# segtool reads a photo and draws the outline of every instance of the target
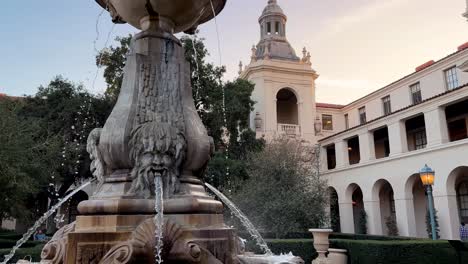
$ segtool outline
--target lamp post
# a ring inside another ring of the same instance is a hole
[[[432,187],[433,183],[434,185],[435,172],[426,164],[420,171],[420,177],[423,184],[425,186],[427,195],[429,210],[432,234],[432,238],[433,240],[437,240],[436,228],[435,219],[435,214],[433,202]]]

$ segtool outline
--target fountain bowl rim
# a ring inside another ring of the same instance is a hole
[[[214,16],[210,7],[209,11],[205,12],[200,18],[196,25],[200,25],[205,23],[213,19],[220,14],[223,9],[225,8],[227,1],[228,0],[209,0],[211,1],[215,1],[221,3],[218,5],[214,5],[215,10],[215,14]],[[95,0],[95,2],[99,4],[102,8],[106,10],[107,6],[106,1],[111,1],[109,0]],[[124,21],[116,22],[117,23],[124,24],[128,22]],[[192,34],[194,33],[189,33]]]

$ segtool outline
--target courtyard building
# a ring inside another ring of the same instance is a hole
[[[435,170],[434,199],[442,238],[459,239],[458,230],[461,222],[468,222],[468,43],[461,45],[451,54],[437,61],[429,61],[416,68],[414,72],[347,105],[340,105],[315,102],[315,81],[319,76],[312,66],[310,53],[304,48],[301,57],[297,56],[286,36],[287,17],[276,0],[270,0],[259,19],[260,31],[260,42],[252,48],[251,62],[240,70],[240,78],[252,81],[255,85],[252,99],[257,102],[251,116],[251,128],[261,137],[268,139],[282,135],[303,139],[321,146],[321,174],[328,179],[330,198],[330,212],[334,229],[349,233],[363,233],[359,220],[364,211],[367,215],[367,232],[376,235],[388,235],[387,223],[391,220],[395,221],[401,236],[428,237],[426,228],[427,197],[418,172],[426,163]]]

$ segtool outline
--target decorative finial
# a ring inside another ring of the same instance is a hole
[[[311,56],[310,52],[307,52],[306,61],[306,63],[311,64]]]
[[[277,0],[269,0],[268,3],[269,4],[277,4]]]
[[[241,75],[243,71],[243,64],[241,60],[239,63],[239,69],[238,74]]]
[[[270,51],[268,46],[266,46],[264,54],[264,58],[265,60],[269,60],[270,58]]]
[[[306,47],[304,47],[302,52],[303,54],[302,62],[303,61],[304,63],[306,61],[307,51]]]
[[[251,62],[253,62],[257,60],[256,54],[257,50],[256,46],[254,45],[253,44],[251,51],[252,51],[251,58]]]

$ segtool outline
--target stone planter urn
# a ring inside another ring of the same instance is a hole
[[[319,255],[312,263],[315,264],[330,263],[326,257],[326,255],[324,255],[328,252],[329,246],[329,234],[333,232],[333,230],[329,229],[309,229],[309,231],[313,234],[314,242],[314,247]]]
[[[348,258],[346,252],[347,254],[347,250],[343,249],[337,249],[331,248],[330,247],[328,256],[329,262],[329,263],[336,264],[347,264]]]

